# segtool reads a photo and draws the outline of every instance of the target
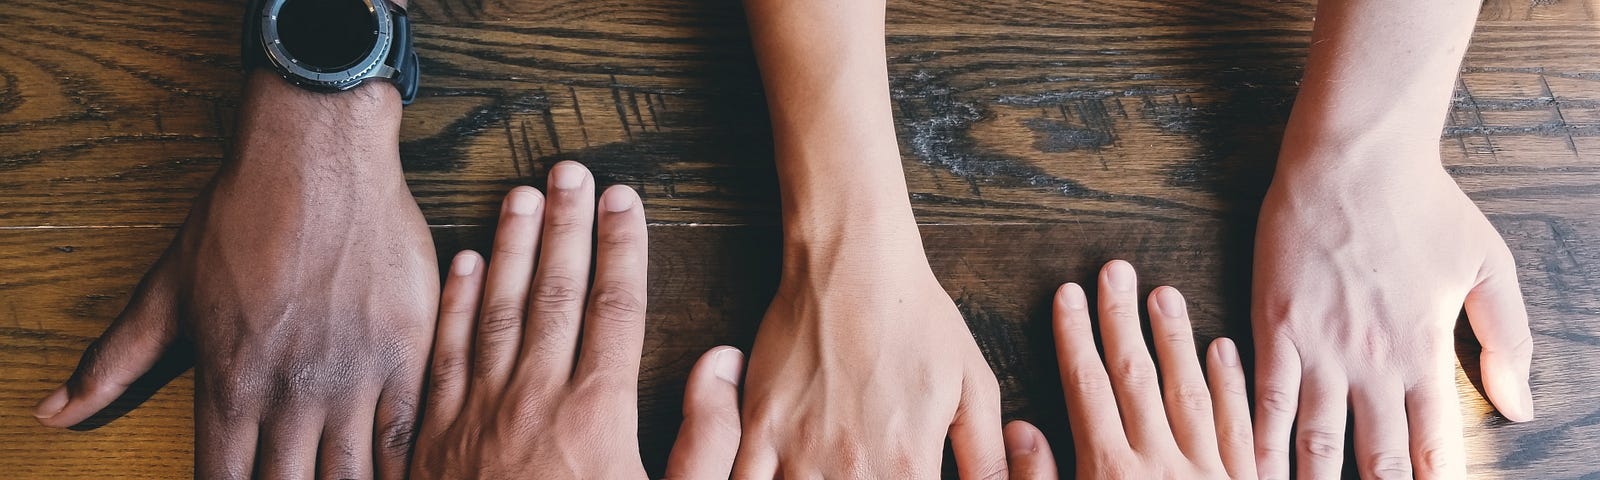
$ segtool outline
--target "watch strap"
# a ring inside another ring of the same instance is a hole
[[[394,69],[395,75],[388,79],[398,90],[404,105],[409,105],[416,98],[420,77],[420,67],[417,54],[412,47],[412,34],[408,15],[404,8],[387,0],[372,0],[381,3],[389,9],[392,27],[392,38],[385,64]],[[244,13],[240,58],[243,71],[247,73],[259,67],[274,68],[266,56],[261,29],[262,21],[261,17],[270,0],[249,0]]]
[[[393,31],[389,55],[386,63],[396,70],[396,76],[390,79],[399,91],[404,105],[409,105],[415,98],[418,91],[420,68],[417,54],[413,48],[409,17],[405,9],[391,2],[385,1],[390,7]]]

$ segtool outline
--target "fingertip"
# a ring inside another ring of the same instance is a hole
[[[1159,286],[1151,294],[1151,305],[1160,315],[1170,319],[1187,317],[1186,301],[1182,294],[1176,288],[1169,286]]]
[[[1515,374],[1509,372],[1499,371],[1486,375],[1485,383],[1485,389],[1491,401],[1501,415],[1513,422],[1527,422],[1535,419],[1530,385],[1525,377],[1517,378]]]
[[[1033,454],[1038,451],[1038,445],[1042,434],[1032,425],[1028,422],[1020,420],[1015,420],[1006,424],[1004,428],[1004,439],[1009,456],[1024,456]]]
[[[70,393],[67,386],[64,384],[58,387],[36,404],[33,413],[34,417],[47,426],[56,427],[59,426],[49,421],[66,407],[70,399]]]
[[[1240,367],[1239,354],[1237,348],[1233,341],[1226,337],[1218,337],[1211,342],[1210,349],[1208,356],[1217,360],[1221,366],[1232,368]]]
[[[503,207],[506,213],[519,216],[531,216],[535,214],[542,200],[542,196],[538,190],[528,186],[519,186],[512,189],[507,195]]]
[[[452,261],[451,274],[455,276],[462,277],[470,276],[477,272],[482,262],[482,256],[473,250],[463,250],[456,255]]]
[[[566,160],[558,163],[550,169],[549,186],[553,189],[569,190],[581,188],[590,175],[589,170],[579,162]]]
[[[1137,282],[1135,269],[1129,262],[1119,259],[1108,261],[1103,267],[1101,276],[1103,284],[1113,290],[1120,292],[1131,292],[1136,288]]]
[[[1057,291],[1056,298],[1057,303],[1066,310],[1072,311],[1087,310],[1086,294],[1080,285],[1072,282],[1068,282],[1060,286]]]
[[[605,211],[612,213],[619,213],[627,211],[631,209],[636,205],[640,203],[640,198],[636,191],[629,187],[624,185],[613,185],[605,190],[602,195],[601,204]]]
[[[735,387],[741,384],[745,361],[743,353],[737,348],[725,346],[717,349],[714,353],[714,373],[717,378]]]

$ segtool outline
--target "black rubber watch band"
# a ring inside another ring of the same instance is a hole
[[[397,75],[391,80],[400,92],[403,104],[408,105],[414,100],[418,90],[420,67],[417,54],[412,47],[412,34],[409,23],[409,17],[405,9],[389,2],[392,7],[395,40],[391,45],[390,56],[386,63],[397,70]]]

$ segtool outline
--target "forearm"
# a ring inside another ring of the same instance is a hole
[[[1318,6],[1310,56],[1285,137],[1279,170],[1300,168],[1302,163],[1333,161],[1347,164],[1357,157],[1392,163],[1394,158],[1431,158],[1427,155],[1394,155],[1436,150],[1461,60],[1469,41],[1480,3],[1473,0],[1323,0]]]
[[[904,180],[891,110],[884,43],[884,5],[883,1],[829,0],[797,2],[782,0],[746,0],[749,23],[771,113],[783,209],[786,250],[792,255],[796,248],[844,243],[890,245],[922,255]]]

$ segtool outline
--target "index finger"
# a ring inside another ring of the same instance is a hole
[[[1080,285],[1068,283],[1058,289],[1053,305],[1053,331],[1062,384],[1065,392],[1069,420],[1075,448],[1080,454],[1107,449],[1128,449],[1128,445],[1108,376],[1095,345],[1086,296]]]

